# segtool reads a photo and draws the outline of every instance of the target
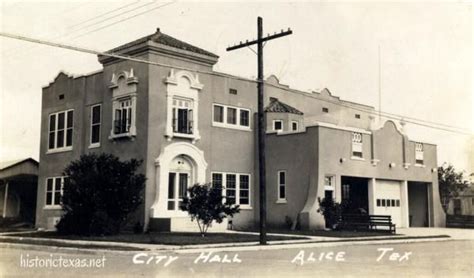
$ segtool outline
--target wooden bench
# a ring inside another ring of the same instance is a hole
[[[343,214],[339,223],[339,228],[344,229],[362,230],[377,231],[382,231],[386,232],[395,233],[396,229],[394,222],[393,224],[390,215],[380,215],[358,214]],[[380,229],[383,227],[384,229]]]

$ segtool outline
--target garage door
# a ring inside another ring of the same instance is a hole
[[[376,186],[375,195],[376,199],[375,214],[380,215],[391,215],[392,221],[397,226],[395,227],[400,227],[402,223],[401,197],[401,182],[397,181],[381,180],[376,180]]]

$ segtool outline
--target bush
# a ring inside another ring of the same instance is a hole
[[[64,175],[68,177],[63,189],[62,206],[64,213],[57,227],[59,233],[64,234],[95,235],[107,235],[119,233],[128,216],[137,209],[143,201],[142,191],[145,183],[145,175],[135,173],[142,162],[134,159],[122,162],[116,157],[110,154],[87,154],[81,156],[79,160],[71,162],[64,171]]]
[[[189,196],[184,197],[180,209],[184,211],[187,211],[190,216],[192,221],[196,220],[198,226],[202,236],[204,237],[208,229],[212,224],[212,222],[222,223],[223,219],[228,216],[232,216],[240,211],[239,206],[226,203],[224,203],[222,194],[223,186],[208,184],[201,185],[197,184],[188,189]]]
[[[341,218],[343,212],[345,211],[347,204],[343,202],[344,203],[338,203],[333,200],[333,198],[323,198],[321,201],[321,198],[318,198],[318,202],[320,207],[318,210],[319,214],[320,213],[324,216],[326,224],[326,227],[333,229],[337,229],[337,225],[339,221]]]

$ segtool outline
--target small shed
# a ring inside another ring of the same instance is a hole
[[[23,222],[34,223],[35,215],[37,193],[38,171],[38,167],[39,163],[35,160],[31,158],[28,158],[19,160],[4,162],[0,162],[0,216],[4,222],[0,222],[1,223],[9,223],[12,221],[5,221],[9,219],[15,222]]]

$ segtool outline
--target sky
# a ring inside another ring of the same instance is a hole
[[[474,172],[474,103],[472,77],[473,54],[472,49],[472,4],[468,2],[432,2],[428,3],[361,1],[341,2],[321,1],[266,2],[244,1],[237,2],[165,1],[134,1],[69,1],[65,2],[1,1],[0,12],[0,31],[103,51],[152,33],[159,27],[162,32],[210,51],[220,56],[214,70],[250,78],[256,77],[256,55],[249,49],[227,52],[226,47],[242,40],[256,38],[256,16],[263,16],[264,33],[272,33],[290,27],[294,33],[290,36],[269,42],[265,47],[265,77],[275,73],[281,82],[293,88],[305,91],[328,89],[335,95],[345,100],[367,104],[379,109],[379,86],[381,94],[381,111],[460,128],[470,131],[470,135],[455,133],[409,123],[405,126],[409,139],[438,144],[438,165],[446,162],[469,173]],[[102,67],[93,55],[0,37],[0,161],[32,157],[38,160],[39,150],[41,99],[41,88],[49,84],[60,71],[78,75],[98,70]]]

